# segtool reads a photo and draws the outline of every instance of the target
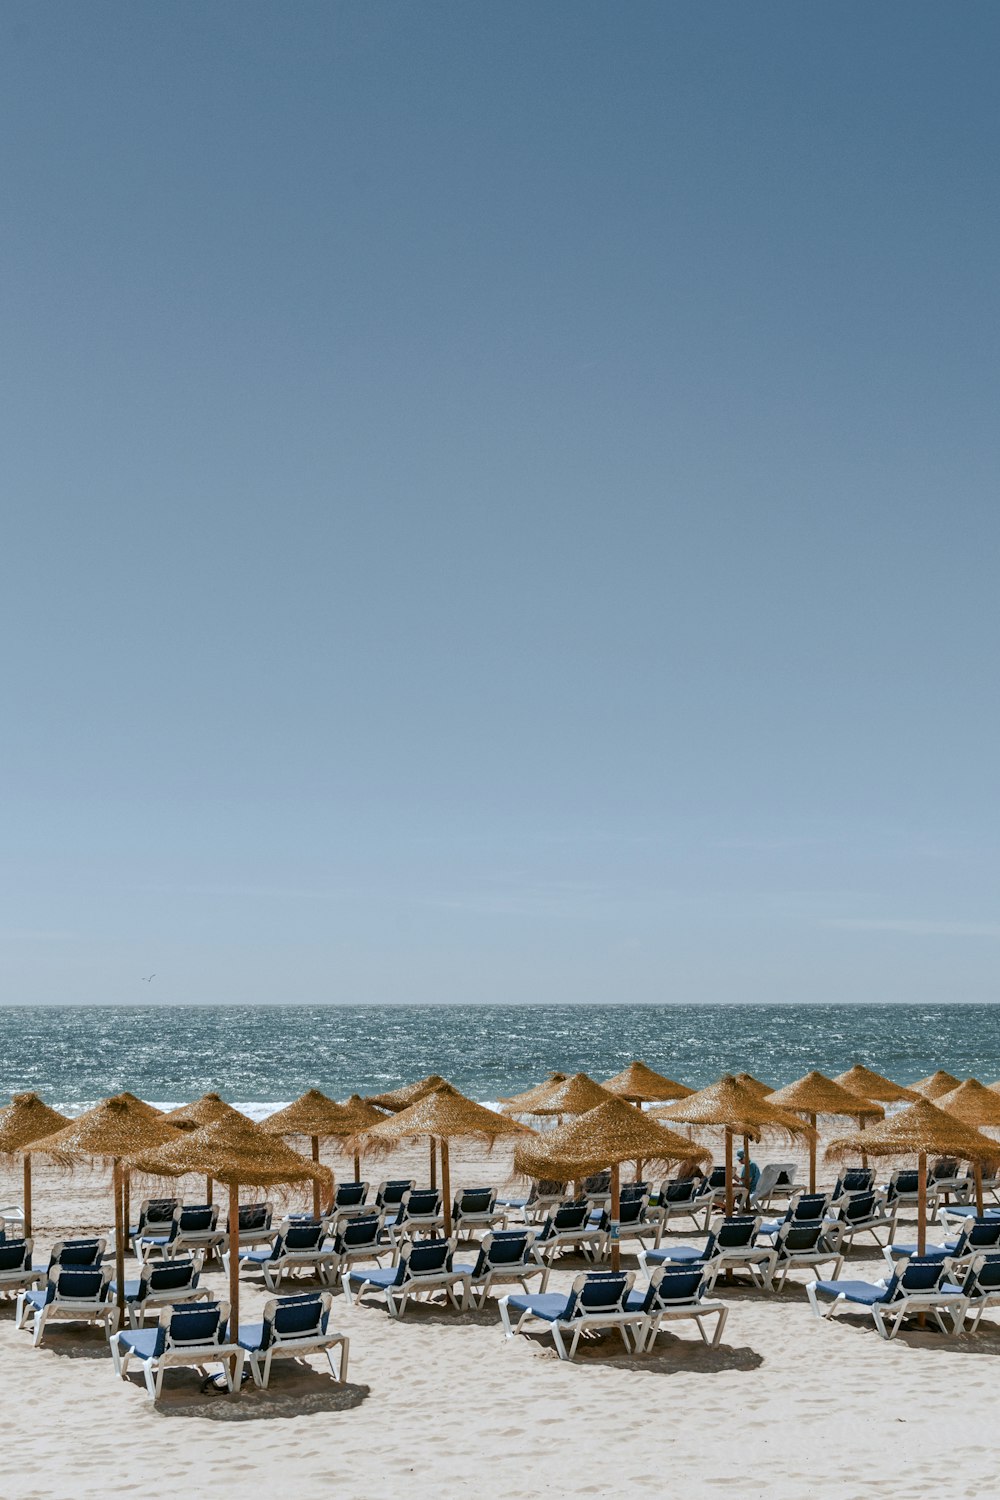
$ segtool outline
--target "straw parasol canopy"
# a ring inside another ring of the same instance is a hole
[[[653,1070],[640,1060],[634,1060],[628,1067],[603,1083],[602,1087],[619,1097],[635,1104],[650,1102],[672,1101],[689,1097],[693,1090]]]
[[[693,1146],[686,1137],[657,1123],[646,1114],[621,1098],[613,1098],[545,1136],[539,1136],[517,1143],[514,1155],[514,1168],[528,1176],[576,1180],[611,1166],[612,1268],[619,1269],[618,1225],[620,1214],[620,1166],[623,1161],[639,1159],[664,1162],[695,1158],[703,1161],[711,1159],[709,1152]]]
[[[30,1154],[23,1149],[34,1141],[57,1131],[70,1122],[68,1118],[51,1108],[34,1091],[13,1094],[11,1103],[0,1112],[0,1155],[22,1153],[24,1234],[29,1237],[32,1232],[31,1173]]]
[[[508,1113],[530,1113],[533,1103],[543,1101],[556,1085],[565,1081],[569,1075],[560,1071],[552,1071],[546,1080],[514,1096],[504,1097],[499,1100],[502,1109]]]
[[[208,1175],[226,1185],[229,1191],[229,1282],[232,1342],[239,1337],[239,1191],[241,1186],[265,1188],[313,1180],[328,1188],[333,1184],[330,1169],[295,1152],[276,1137],[235,1112],[184,1134],[158,1147],[138,1150],[129,1161],[132,1169],[155,1177],[175,1177],[197,1173]]]
[[[935,1100],[937,1107],[977,1130],[990,1129],[1000,1129],[1000,1095],[974,1078],[969,1078],[948,1093]],[[973,1162],[975,1184],[977,1213],[981,1216],[983,1212],[982,1162]],[[1000,1159],[1000,1145],[998,1143],[994,1160]]]
[[[866,1119],[884,1118],[883,1106],[845,1089],[815,1069],[802,1078],[770,1094],[767,1098],[768,1104],[793,1111],[806,1116],[815,1133],[818,1114],[853,1117],[859,1121],[859,1128],[864,1128]],[[809,1144],[809,1189],[812,1194],[816,1191],[816,1135],[812,1134]]]
[[[261,1124],[261,1128],[270,1135],[300,1135],[310,1137],[313,1161],[319,1162],[319,1142],[321,1138],[344,1138],[355,1133],[359,1127],[355,1122],[355,1116],[349,1108],[337,1103],[315,1088],[311,1088],[293,1103],[267,1117]],[[313,1181],[313,1215],[318,1218],[320,1213],[320,1183]],[[385,1118],[371,1106],[362,1106],[380,1118]]]
[[[47,1154],[65,1165],[72,1165],[82,1159],[110,1160],[113,1164],[113,1181],[115,1200],[115,1242],[117,1294],[120,1309],[124,1310],[124,1248],[128,1228],[125,1207],[123,1159],[137,1151],[150,1149],[176,1138],[177,1132],[166,1120],[139,1101],[133,1102],[130,1096],[118,1095],[104,1100],[51,1134],[35,1141],[25,1148],[32,1154]]]
[[[166,1113],[163,1117],[168,1123],[181,1130],[188,1131],[194,1130],[219,1120],[234,1117],[239,1120],[248,1120],[247,1116],[223,1100],[217,1092],[208,1092],[192,1103],[180,1106]]]
[[[432,1073],[425,1078],[385,1093],[368,1097],[367,1102],[391,1113],[397,1113],[407,1108],[429,1093],[448,1082],[440,1075]]]
[[[451,1234],[451,1214],[449,1160],[449,1142],[458,1138],[473,1138],[487,1141],[491,1146],[499,1137],[530,1136],[534,1134],[527,1126],[486,1108],[463,1095],[451,1085],[443,1084],[391,1118],[358,1132],[348,1144],[356,1150],[387,1152],[404,1140],[427,1139],[439,1145],[441,1155],[443,1208],[446,1234]]]
[[[867,1099],[884,1103],[913,1102],[920,1096],[911,1089],[907,1089],[861,1064],[855,1064],[850,1069],[836,1077],[834,1081],[842,1087]]]
[[[833,1140],[827,1148],[826,1157],[837,1160],[848,1159],[862,1152],[875,1157],[918,1157],[918,1253],[923,1254],[926,1247],[926,1167],[928,1154],[950,1156],[975,1163],[994,1160],[998,1144],[925,1098],[921,1099],[862,1133]]]
[[[911,1091],[927,1099],[934,1100],[958,1087],[960,1080],[952,1074],[940,1069],[909,1086]]]
[[[740,1135],[747,1139],[759,1139],[763,1130],[776,1131],[786,1136],[811,1135],[810,1127],[794,1114],[775,1107],[755,1089],[731,1075],[725,1075],[716,1082],[684,1099],[652,1111],[655,1118],[672,1121],[677,1120],[696,1126],[723,1128],[725,1133],[726,1167],[726,1212],[732,1215],[734,1203],[733,1176],[733,1135]]]
[[[569,1115],[581,1115],[616,1097],[583,1072],[569,1076],[554,1084],[548,1092],[529,1109],[519,1108],[517,1112],[547,1117]]]
[[[141,1099],[133,1093],[126,1090],[117,1096],[124,1099],[133,1107],[148,1118],[163,1117],[165,1112]]]
[[[761,1081],[747,1071],[739,1071],[734,1076],[738,1082],[761,1097],[771,1094],[773,1091],[770,1086]]]

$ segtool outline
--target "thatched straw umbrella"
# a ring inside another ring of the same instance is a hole
[[[546,1080],[514,1096],[501,1097],[498,1102],[505,1113],[530,1113],[532,1105],[536,1102],[543,1102],[556,1085],[565,1081],[569,1075],[560,1071],[552,1071]]]
[[[758,1079],[747,1071],[739,1071],[734,1075],[737,1082],[754,1093],[760,1098],[769,1095],[774,1091],[771,1087]]]
[[[973,1078],[964,1081],[953,1090],[937,1098],[936,1106],[976,1130],[1000,1129],[1000,1095]],[[981,1161],[974,1161],[973,1167],[976,1195],[977,1214],[982,1217],[984,1210]],[[1000,1157],[1000,1144],[997,1145],[996,1157]]]
[[[619,1270],[620,1168],[622,1162],[639,1159],[664,1163],[692,1158],[709,1160],[710,1152],[694,1147],[686,1137],[657,1123],[646,1114],[621,1098],[613,1098],[551,1133],[517,1143],[514,1154],[514,1168],[528,1176],[578,1180],[596,1172],[611,1168],[611,1203],[612,1269]]]
[[[454,1087],[440,1075],[433,1073],[424,1078],[376,1096],[369,1096],[365,1102],[389,1113],[400,1113],[441,1086]],[[430,1187],[436,1187],[436,1158],[433,1140],[430,1147]]]
[[[319,1142],[321,1138],[347,1138],[361,1128],[350,1108],[340,1105],[313,1087],[291,1104],[267,1117],[261,1123],[261,1128],[268,1134],[306,1136],[311,1140],[312,1161],[319,1162]],[[320,1187],[318,1181],[313,1181],[313,1215],[318,1218],[320,1213]],[[384,1119],[374,1108],[365,1106],[374,1115]]]
[[[124,1259],[128,1225],[124,1218],[124,1178],[127,1168],[124,1161],[138,1151],[152,1149],[177,1139],[178,1132],[163,1118],[140,1109],[122,1096],[114,1096],[103,1101],[50,1135],[36,1140],[26,1148],[32,1154],[45,1154],[69,1165],[84,1159],[112,1161],[115,1205],[115,1248],[118,1307],[124,1312]]]
[[[192,1131],[223,1119],[235,1119],[239,1121],[247,1121],[249,1117],[229,1104],[215,1091],[209,1091],[194,1102],[176,1107],[164,1116],[166,1121],[182,1131]],[[212,1176],[206,1176],[206,1204],[212,1204],[214,1193]]]
[[[362,1131],[384,1120],[386,1116],[384,1112],[357,1094],[353,1094],[343,1104],[345,1130],[341,1139],[345,1142]],[[353,1154],[355,1181],[361,1182],[361,1161],[360,1152],[355,1146]],[[342,1149],[348,1149],[345,1145]]]
[[[491,1147],[497,1138],[513,1136],[531,1137],[534,1133],[527,1126],[486,1108],[467,1098],[450,1085],[444,1084],[393,1117],[361,1131],[348,1144],[355,1149],[386,1153],[403,1140],[429,1139],[433,1148],[435,1141],[440,1148],[445,1234],[452,1233],[449,1144],[453,1139],[473,1138],[487,1141]]]
[[[773,1107],[769,1100],[731,1075],[725,1075],[715,1083],[693,1094],[688,1098],[652,1111],[655,1118],[725,1129],[726,1213],[732,1215],[734,1206],[733,1155],[733,1136],[737,1135],[758,1140],[763,1130],[772,1130],[788,1136],[809,1136],[810,1128],[795,1115]]]
[[[865,1099],[885,1104],[890,1103],[913,1102],[920,1096],[913,1091],[895,1083],[882,1075],[861,1064],[855,1064],[847,1071],[835,1077],[834,1082]]]
[[[117,1096],[123,1099],[139,1114],[148,1119],[163,1118],[165,1112],[143,1100],[130,1091],[124,1090]],[[123,1196],[123,1212],[127,1234],[130,1224],[130,1189],[131,1185],[130,1174],[126,1169],[124,1173],[122,1186]]]
[[[529,1109],[519,1108],[515,1113],[546,1117],[574,1116],[583,1114],[616,1096],[581,1071],[554,1083]],[[503,1112],[512,1113],[508,1105]]]
[[[32,1232],[32,1191],[30,1154],[24,1149],[33,1142],[59,1130],[69,1123],[68,1118],[47,1106],[34,1091],[14,1094],[11,1103],[0,1112],[0,1155],[14,1155],[22,1152],[24,1233],[28,1237]]]
[[[804,1115],[812,1129],[809,1142],[809,1192],[816,1193],[816,1136],[817,1118],[819,1114],[850,1117],[858,1121],[859,1129],[863,1129],[866,1119],[880,1119],[884,1117],[884,1109],[880,1104],[864,1099],[839,1085],[818,1071],[813,1070],[799,1080],[772,1093],[767,1098],[768,1104]]]
[[[241,1187],[266,1188],[313,1180],[328,1188],[332,1183],[331,1170],[304,1157],[287,1147],[281,1140],[234,1111],[228,1116],[186,1133],[157,1148],[138,1150],[129,1161],[132,1169],[156,1177],[176,1177],[200,1173],[208,1175],[228,1187],[229,1289],[231,1308],[231,1341],[236,1343],[239,1333],[239,1192]]]
[[[632,1104],[667,1102],[689,1097],[693,1090],[653,1070],[640,1060],[634,1060],[627,1068],[602,1083],[603,1088]]]
[[[825,1155],[834,1160],[847,1160],[863,1151],[875,1157],[917,1157],[918,1181],[918,1254],[924,1254],[926,1247],[926,1187],[928,1154],[950,1156],[975,1163],[995,1159],[998,1144],[923,1097],[915,1103],[863,1133],[832,1140]]]
[[[933,1101],[958,1087],[960,1080],[949,1072],[940,1069],[910,1085],[910,1090],[916,1094]]]

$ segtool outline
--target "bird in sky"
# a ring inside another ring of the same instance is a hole
[[[156,977],[155,974],[150,974],[152,975],[142,977],[142,982],[149,983]]]

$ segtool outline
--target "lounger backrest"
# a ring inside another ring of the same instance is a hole
[[[166,1229],[173,1219],[176,1211],[180,1207],[178,1198],[145,1199],[141,1205],[138,1220],[138,1229],[140,1233],[146,1230]]]
[[[172,1310],[168,1319],[160,1324],[164,1347],[203,1346],[217,1345],[225,1342],[229,1309],[228,1303],[220,1301],[179,1307]]]
[[[273,1212],[272,1205],[268,1202],[264,1202],[239,1206],[239,1228],[241,1232],[246,1231],[265,1230],[271,1227]]]
[[[969,1268],[963,1288],[965,1294],[971,1296],[982,1296],[1000,1291],[1000,1254],[978,1256]]]
[[[899,1294],[934,1290],[945,1277],[947,1265],[945,1260],[938,1258],[914,1256],[909,1258],[902,1269],[891,1279],[898,1284],[894,1291],[898,1290]]]
[[[380,1185],[376,1195],[376,1205],[382,1208],[398,1208],[405,1193],[414,1187],[414,1181],[411,1179],[401,1180],[387,1180]]]
[[[958,1173],[958,1161],[953,1158],[940,1158],[934,1162],[929,1175],[932,1180],[947,1180],[956,1177]]]
[[[103,1302],[107,1300],[112,1274],[111,1267],[90,1268],[62,1265],[50,1269],[46,1295],[46,1302]]]
[[[306,1339],[327,1331],[332,1298],[329,1292],[300,1294],[271,1300],[265,1305],[263,1317],[263,1335],[260,1347],[264,1351],[271,1346],[276,1336],[284,1340]]]
[[[634,1273],[608,1272],[586,1272],[576,1277],[572,1285],[571,1293],[563,1316],[567,1318],[623,1310],[626,1297],[634,1281]]]
[[[976,1218],[971,1224],[967,1225],[964,1232],[967,1237],[967,1243],[968,1247],[982,1248],[996,1246],[1000,1246],[1000,1219]]]
[[[31,1270],[31,1256],[34,1239],[30,1238],[4,1240],[0,1245],[0,1273],[27,1270]]]
[[[527,1258],[529,1246],[533,1238],[531,1231],[512,1230],[496,1232],[483,1237],[473,1272],[474,1276],[481,1276],[491,1269],[523,1264]]]
[[[358,1207],[363,1205],[370,1185],[365,1181],[360,1182],[340,1183],[336,1186],[333,1201],[333,1208],[338,1209],[352,1207]]]
[[[567,1189],[567,1183],[549,1179],[533,1180],[529,1193],[527,1202],[529,1206],[540,1198],[557,1198],[563,1196]]]
[[[659,1194],[660,1202],[673,1204],[689,1202],[697,1195],[700,1183],[697,1178],[688,1178],[675,1181],[666,1180],[661,1186]]]
[[[893,1174],[889,1184],[890,1192],[898,1194],[904,1193],[909,1194],[917,1192],[919,1185],[919,1172],[912,1170],[898,1170]]]
[[[334,1247],[339,1255],[348,1250],[356,1250],[377,1244],[381,1226],[381,1216],[373,1213],[355,1216],[342,1225],[335,1236]]]
[[[325,1237],[326,1230],[322,1221],[298,1220],[290,1223],[285,1223],[280,1227],[278,1243],[283,1242],[284,1251],[304,1252],[318,1249]]]
[[[401,1216],[408,1217],[432,1217],[440,1214],[442,1201],[441,1193],[435,1189],[424,1188],[407,1190],[404,1194],[400,1204]]]
[[[824,1228],[822,1220],[798,1222],[788,1220],[781,1226],[776,1243],[779,1252],[807,1252],[815,1249],[822,1236]]]
[[[874,1192],[868,1192],[852,1194],[841,1208],[841,1216],[847,1222],[852,1223],[869,1219],[874,1215],[876,1198]]]
[[[718,1189],[725,1188],[726,1184],[726,1170],[724,1166],[719,1167],[713,1167],[709,1180],[709,1184],[712,1189]]]
[[[789,1220],[806,1221],[821,1220],[825,1215],[829,1207],[829,1199],[827,1194],[803,1194],[789,1210],[786,1216]]]
[[[140,1278],[139,1301],[143,1300],[147,1294],[193,1289],[198,1286],[200,1263],[192,1259],[176,1259],[162,1261],[145,1268]]]
[[[673,1306],[694,1302],[702,1297],[705,1285],[704,1266],[678,1268],[667,1265],[653,1269],[650,1278],[650,1283],[645,1296],[643,1310],[650,1313],[657,1307]]]
[[[554,1233],[576,1230],[582,1228],[587,1223],[591,1209],[589,1201],[585,1200],[562,1204],[550,1218]]]
[[[587,1195],[602,1195],[610,1191],[611,1181],[611,1171],[602,1171],[586,1178],[583,1183],[583,1192]]]
[[[724,1218],[715,1233],[718,1247],[725,1250],[752,1246],[760,1225],[760,1218],[750,1215],[740,1215]]]
[[[49,1262],[49,1271],[58,1265],[83,1267],[100,1265],[106,1242],[103,1237],[94,1238],[57,1241],[53,1246]]]
[[[435,1238],[413,1243],[408,1252],[402,1255],[398,1267],[395,1285],[402,1285],[407,1279],[442,1272],[451,1268],[452,1246],[448,1239]]]
[[[870,1191],[874,1183],[874,1170],[865,1168],[856,1168],[846,1170],[837,1181],[834,1193],[835,1198],[848,1194],[862,1193]]]
[[[456,1218],[465,1215],[481,1215],[491,1213],[495,1207],[496,1193],[493,1189],[487,1188],[465,1189],[454,1201],[453,1211]]]
[[[650,1186],[648,1182],[635,1182],[620,1185],[620,1201],[623,1202],[638,1198],[644,1199],[648,1202]]]
[[[181,1208],[179,1227],[182,1232],[209,1232],[215,1230],[218,1222],[220,1208],[216,1205],[188,1205]]]

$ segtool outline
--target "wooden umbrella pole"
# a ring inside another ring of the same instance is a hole
[[[982,1173],[982,1163],[977,1161],[973,1164],[977,1216],[981,1218],[984,1216],[984,1207]]]
[[[125,1227],[123,1223],[123,1175],[119,1159],[115,1157],[113,1165],[113,1181],[115,1212],[115,1260],[117,1299],[119,1310],[123,1324],[125,1313],[125,1277],[124,1272],[125,1250]]]
[[[354,1157],[354,1164],[355,1182],[361,1182],[361,1175],[360,1154],[355,1152]]]
[[[809,1154],[809,1162],[810,1184],[809,1188],[810,1194],[816,1194],[816,1168],[817,1146],[816,1136],[817,1116],[815,1112],[810,1112],[809,1120],[813,1133],[810,1139]]]
[[[745,1198],[744,1211],[749,1211],[750,1205],[751,1180],[750,1175],[750,1143],[748,1135],[743,1135],[743,1186]]]
[[[430,1186],[433,1190],[437,1185],[436,1156],[434,1138],[430,1137]]]
[[[610,1212],[611,1260],[611,1269],[616,1272],[620,1270],[620,1164],[616,1162],[612,1165],[610,1186],[611,1194]]]
[[[123,1168],[122,1184],[123,1202],[123,1212],[125,1232],[127,1237],[130,1227],[131,1212],[130,1199],[130,1173],[127,1168]]]
[[[24,1233],[26,1237],[31,1235],[32,1231],[31,1173],[31,1163],[30,1156],[26,1151],[23,1156],[23,1195]]]
[[[214,1191],[214,1184],[212,1176],[206,1176],[206,1205],[212,1206]]]
[[[312,1218],[319,1218],[319,1182],[313,1177],[312,1188]],[[319,1136],[313,1136],[312,1143],[312,1160],[319,1164]]]
[[[918,1157],[918,1244],[917,1253],[922,1257],[926,1251],[926,1235],[927,1191],[926,1174],[927,1158],[925,1153],[920,1153]]]
[[[867,1155],[863,1150],[861,1153],[861,1162],[862,1168],[867,1169],[868,1164],[867,1159]],[[859,1117],[859,1130],[863,1132],[866,1127],[866,1121],[863,1115]]]
[[[733,1158],[733,1144],[732,1133],[730,1127],[725,1127],[725,1160],[726,1182],[726,1216],[732,1216],[734,1209]]]
[[[228,1227],[229,1245],[229,1283],[230,1321],[228,1341],[233,1344],[237,1344],[239,1337],[239,1185],[231,1182],[229,1189]],[[235,1379],[236,1367],[236,1356],[233,1356],[232,1370]]]
[[[442,1138],[440,1145],[441,1171],[445,1237],[450,1238],[452,1230],[449,1148],[447,1140]],[[433,1152],[433,1138],[432,1140],[432,1154]]]
[[[635,1162],[635,1183],[638,1184],[642,1181],[642,1177],[644,1164],[644,1160],[640,1158]]]

